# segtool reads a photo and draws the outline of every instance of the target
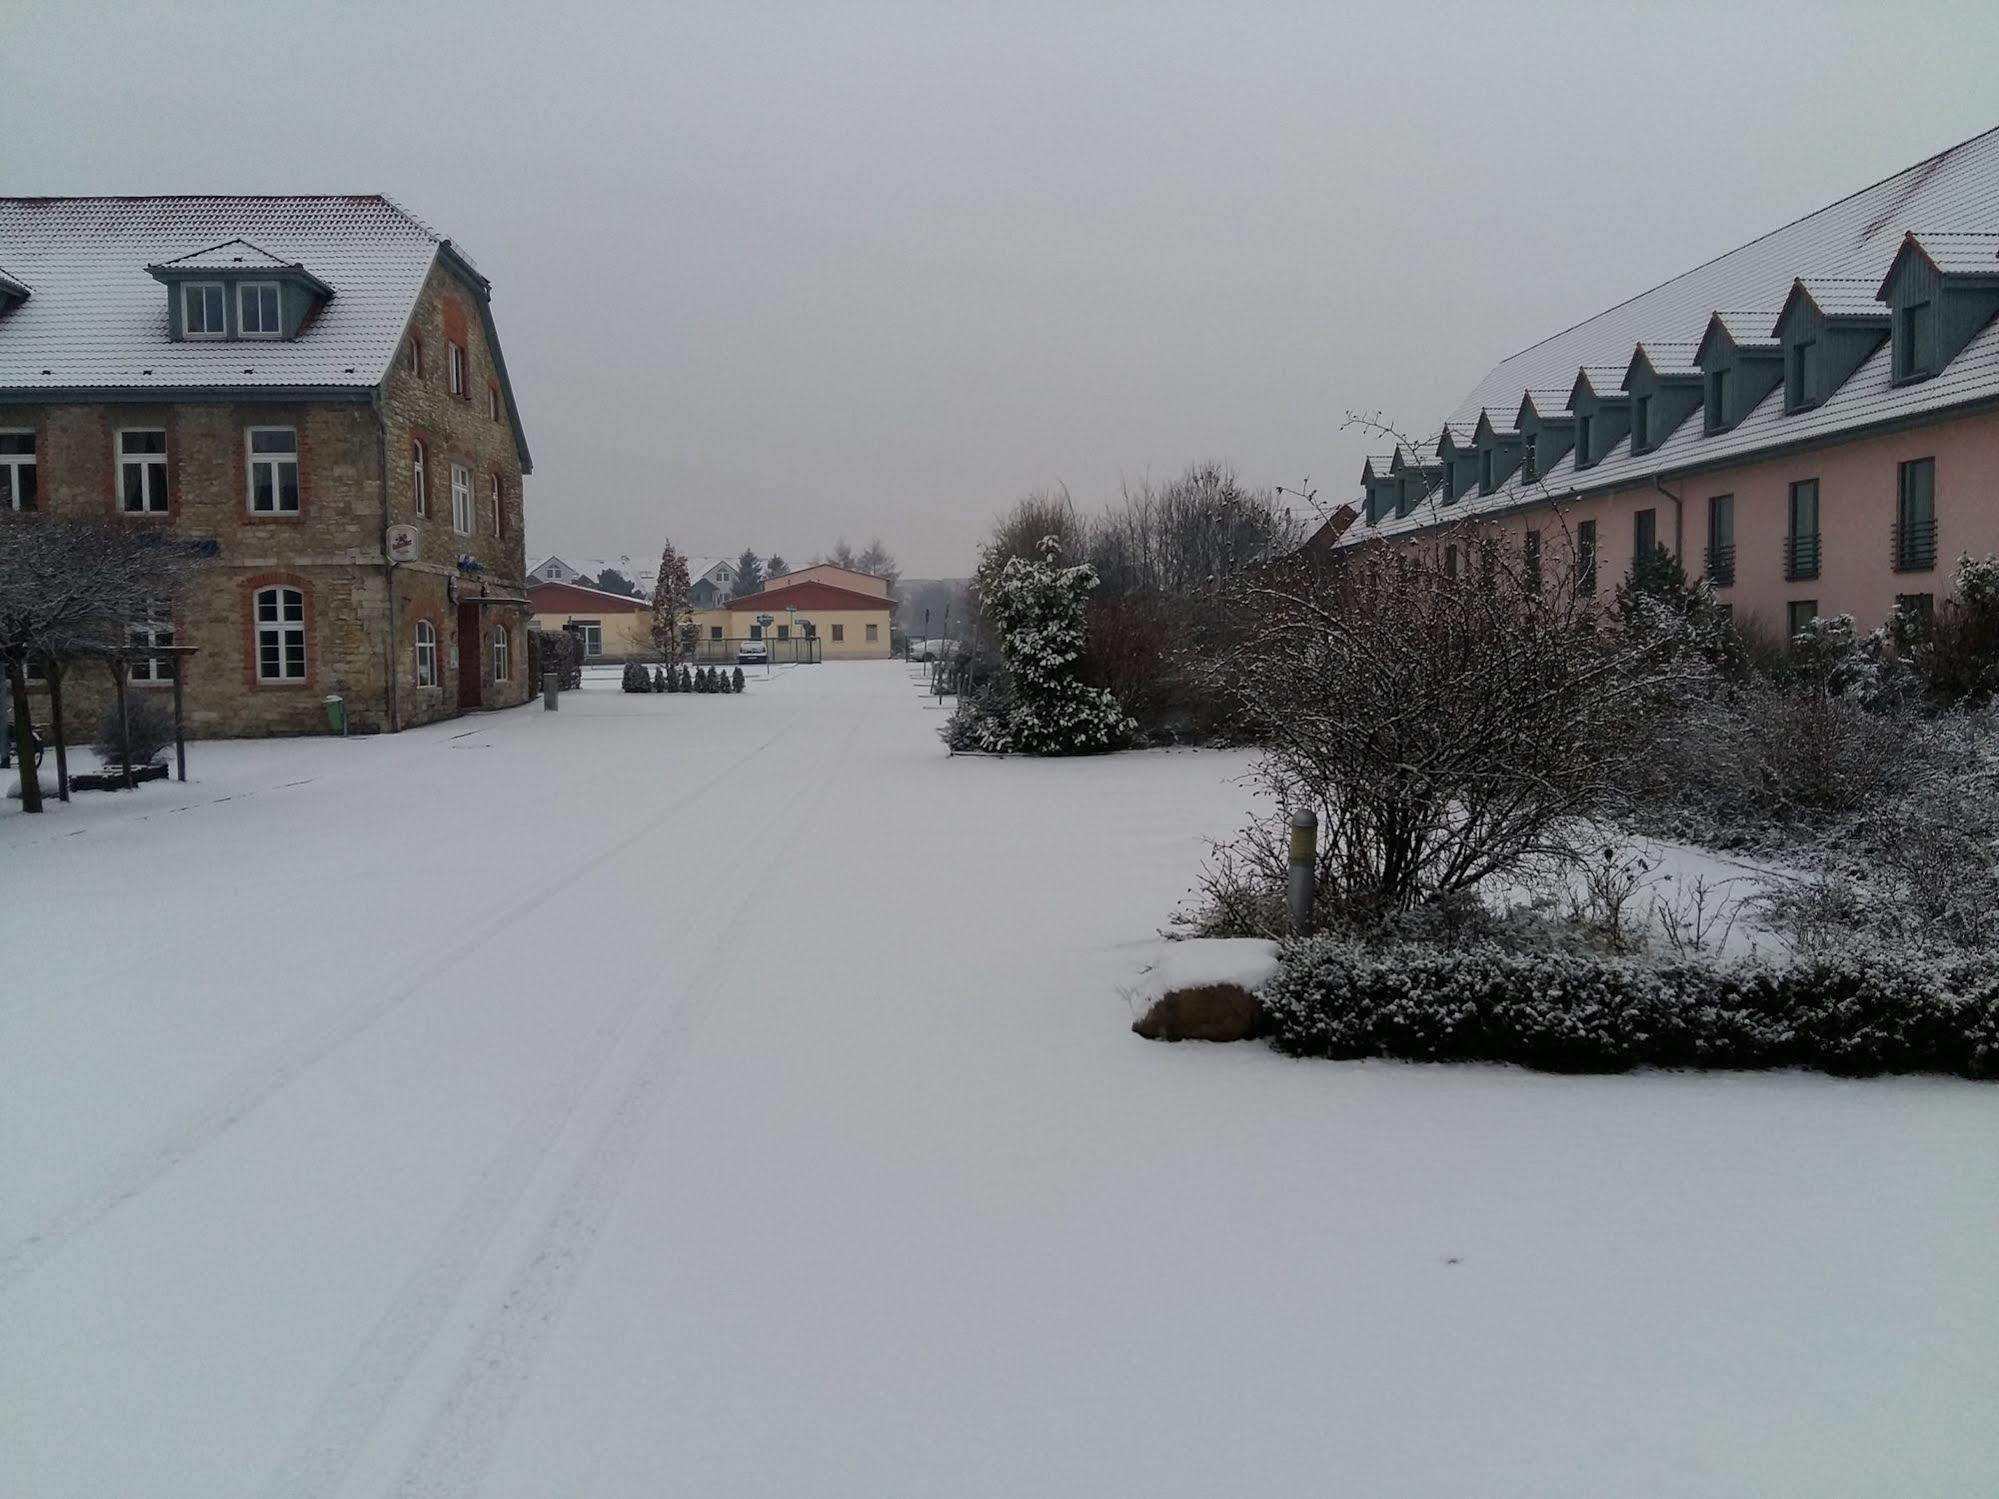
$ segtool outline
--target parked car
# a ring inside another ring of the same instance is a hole
[[[736,657],[738,664],[765,664],[769,658],[768,644],[760,640],[746,640],[739,643]]]
[[[909,640],[906,652],[909,661],[924,662],[953,659],[959,652],[959,641],[947,638],[935,638],[927,639],[918,638]]]

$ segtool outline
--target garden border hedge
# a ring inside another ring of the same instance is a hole
[[[1999,956],[1984,953],[1937,958],[1862,947],[1790,962],[1649,959],[1573,952],[1516,952],[1483,945],[1452,949],[1414,943],[1372,948],[1341,937],[1292,944],[1262,996],[1276,1048],[1296,1056],[1506,1062],[1540,1070],[1574,1073],[1620,1072],[1636,1067],[1715,1069],[1806,1068],[1845,1076],[1940,1072],[1980,1080],[1999,1078]]]

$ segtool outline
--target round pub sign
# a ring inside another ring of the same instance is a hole
[[[398,563],[414,562],[418,555],[418,531],[414,525],[400,524],[389,527],[387,535],[387,550],[390,561]]]

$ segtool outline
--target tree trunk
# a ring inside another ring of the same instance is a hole
[[[17,757],[20,766],[23,812],[40,813],[43,809],[37,770],[35,764],[29,698],[23,661],[15,660],[8,663],[8,674],[15,722]]]
[[[56,755],[58,786],[58,799],[66,803],[71,799],[67,769],[66,744],[62,698],[62,666],[60,661],[51,660],[48,665],[53,737]]]

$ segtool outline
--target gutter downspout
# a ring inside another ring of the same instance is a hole
[[[381,486],[382,512],[381,544],[385,570],[387,613],[385,672],[387,689],[388,727],[391,733],[401,731],[399,685],[396,668],[399,650],[397,631],[396,565],[390,555],[389,538],[391,511],[386,413],[383,400],[384,386],[377,386],[371,401],[378,425],[379,482]]]
[[[1650,478],[1652,488],[1671,502],[1675,509],[1674,546],[1674,555],[1676,559],[1684,569],[1683,532],[1683,502],[1680,496],[1665,488],[1655,472]]]

